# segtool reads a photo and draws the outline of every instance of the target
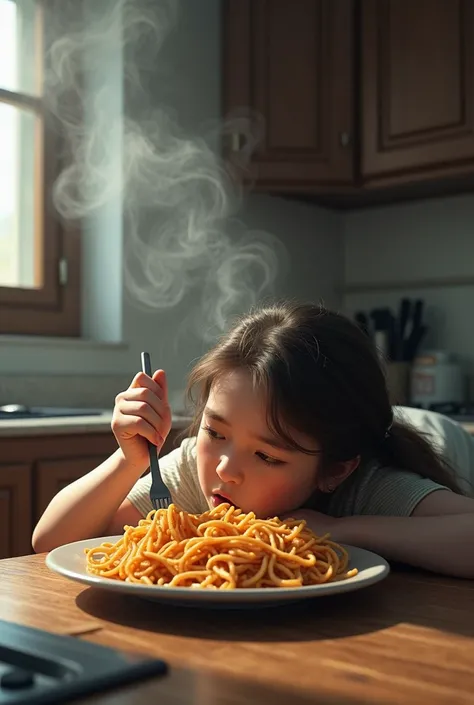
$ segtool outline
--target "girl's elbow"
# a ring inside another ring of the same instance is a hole
[[[35,553],[42,553],[47,551],[50,549],[45,547],[46,545],[44,538],[40,533],[38,534],[35,529],[32,536],[32,542],[31,540],[32,547]]]
[[[32,547],[35,553],[45,553],[49,552],[55,548],[60,545],[60,542],[54,541],[54,537],[51,536],[38,525],[37,525],[33,532],[32,539]]]

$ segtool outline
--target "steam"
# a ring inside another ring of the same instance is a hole
[[[268,233],[249,232],[238,217],[242,194],[232,173],[225,169],[216,147],[227,134],[235,130],[246,138],[234,166],[240,174],[261,136],[262,126],[259,120],[242,112],[204,134],[188,135],[179,126],[177,117],[164,105],[152,106],[146,83],[153,71],[154,79],[164,83],[174,80],[160,62],[159,51],[178,18],[178,7],[175,0],[87,0],[81,16],[77,0],[61,3],[60,27],[53,28],[57,39],[49,49],[50,69],[47,76],[47,92],[52,110],[66,134],[69,147],[65,166],[54,187],[54,206],[65,219],[85,220],[112,201],[122,202],[125,233],[124,254],[124,280],[129,296],[139,306],[148,310],[170,310],[188,297],[193,299],[192,319],[201,336],[210,339],[227,327],[230,317],[247,309],[271,291],[278,272],[279,257],[284,256],[282,244]],[[108,107],[114,99],[106,82],[98,85],[98,52],[113,62],[122,56],[124,83],[124,113],[111,120]]]

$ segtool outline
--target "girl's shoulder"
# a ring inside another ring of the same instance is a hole
[[[409,425],[420,433],[436,450],[442,454],[456,473],[460,486],[468,488],[467,493],[471,493],[474,482],[474,438],[460,423],[439,413],[422,409],[418,409],[398,406],[393,408],[395,420]]]
[[[445,453],[448,457],[456,454],[459,448],[467,444],[474,447],[471,435],[456,421],[440,413],[418,408],[414,408],[401,406],[395,406],[393,409],[394,419],[400,423],[404,423],[415,429],[420,433],[431,443],[438,449]]]
[[[329,515],[339,517],[357,515],[396,516],[410,516],[419,502],[432,492],[441,489],[446,489],[442,485],[410,471],[382,465],[376,458],[363,462],[360,466],[330,497],[325,510]]]
[[[183,439],[180,444],[167,454],[159,459],[161,473],[167,474],[170,471],[174,473],[184,474],[197,475],[196,440],[196,436]]]
[[[197,470],[196,454],[195,450],[196,438],[185,438],[180,445],[159,459],[160,474],[170,492],[172,500],[175,504],[189,512],[196,513],[204,511],[207,507],[205,500],[200,489]],[[127,496],[128,500],[145,516],[152,510],[152,506],[149,495],[152,476],[148,473],[138,480]]]
[[[179,446],[160,460],[160,469],[163,480],[169,489],[174,503],[187,511],[194,513],[205,511],[208,507],[199,483],[196,453],[196,437],[184,438]]]

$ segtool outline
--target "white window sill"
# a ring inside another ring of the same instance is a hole
[[[98,341],[90,339],[61,337],[23,336],[6,335],[0,335],[0,347],[5,348],[32,347],[37,349],[39,348],[70,349],[91,350],[124,351],[129,349],[129,344],[123,341]]]

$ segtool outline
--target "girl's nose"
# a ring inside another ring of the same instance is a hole
[[[241,484],[243,477],[240,464],[239,462],[228,455],[221,455],[216,471],[219,477],[223,482],[228,483]]]

